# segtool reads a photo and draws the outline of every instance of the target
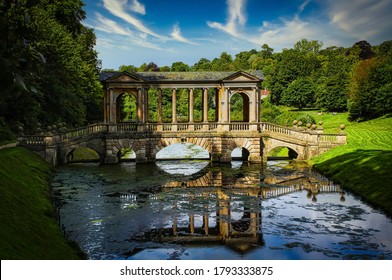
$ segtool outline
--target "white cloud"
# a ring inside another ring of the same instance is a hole
[[[133,33],[130,29],[122,27],[114,21],[107,18],[103,16],[99,13],[96,13],[96,24],[94,28],[103,32],[110,33],[114,33],[120,35],[129,36]]]
[[[172,38],[180,42],[194,45],[198,45],[197,44],[187,39],[181,35],[181,31],[178,23],[173,26],[173,30],[171,34]]]
[[[137,0],[132,0],[131,6],[131,10],[137,13],[144,15],[146,14],[146,12],[144,4],[141,3]]]
[[[215,22],[207,21],[207,25],[212,28],[218,29],[227,33],[235,37],[241,37],[241,36],[238,30],[238,26],[243,26],[246,22],[247,19],[245,13],[246,0],[227,0],[228,10],[228,18],[226,24]]]
[[[104,7],[113,15],[122,19],[136,28],[141,32],[142,32],[157,38],[161,38],[164,37],[156,33],[147,27],[139,20],[128,13],[126,12],[128,3],[128,0],[103,0]]]
[[[341,30],[351,35],[357,39],[373,40],[379,43],[385,40],[391,39],[392,35],[392,23],[391,19],[392,5],[392,0],[366,0],[344,1],[324,0],[327,8],[327,12],[332,24]]]
[[[88,26],[98,31],[106,33],[106,36],[98,36],[97,44],[101,45],[107,49],[111,48],[113,49],[124,48],[124,40],[126,41],[125,48],[128,49],[132,46],[140,46],[146,48],[158,50],[162,50],[161,47],[148,41],[148,37],[147,34],[139,32],[136,34],[129,29],[123,26],[112,20],[107,18],[99,13],[95,13],[96,19],[93,24],[88,24]]]

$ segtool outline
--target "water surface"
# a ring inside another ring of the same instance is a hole
[[[90,259],[392,259],[392,221],[378,210],[374,209],[320,175],[306,168],[294,167],[287,162],[270,162],[264,170],[261,165],[249,165],[238,162],[226,165],[212,164],[207,161],[185,161],[166,161],[150,164],[123,163],[115,166],[99,166],[95,164],[74,164],[58,168],[52,185],[60,215],[60,222],[64,227],[69,238],[78,242]]]

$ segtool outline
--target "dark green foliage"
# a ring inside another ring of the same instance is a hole
[[[305,108],[309,108],[313,107],[314,103],[314,98],[316,93],[316,89],[314,83],[308,78],[299,78],[290,83],[287,88],[283,91],[282,96],[281,103],[288,106],[292,106],[296,107],[300,109]]]
[[[392,53],[387,46],[388,43],[382,46],[380,55],[371,59],[359,61],[354,69],[350,87],[350,94],[349,111],[351,120],[361,120],[372,119],[392,112]]]
[[[21,0],[16,2],[4,1],[0,2],[0,31],[2,38],[0,42],[0,70],[2,74],[0,82],[0,114],[10,128],[14,130],[22,123],[26,132],[34,132],[37,122],[47,125],[60,122],[65,122],[71,126],[80,126],[89,121],[99,120],[103,116],[100,112],[102,95],[101,85],[98,81],[98,65],[97,55],[94,50],[95,38],[93,31],[80,24],[86,15],[83,9],[83,2],[79,0],[53,1],[48,0],[26,1]]]

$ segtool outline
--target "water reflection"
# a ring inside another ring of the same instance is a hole
[[[133,259],[303,259],[392,258],[392,245],[389,236],[392,231],[392,221],[349,194],[345,194],[338,186],[306,168],[293,167],[286,163],[272,162],[264,171],[260,165],[237,164],[233,165],[217,165],[206,162],[164,162],[154,165],[136,165],[131,162],[116,166],[72,165],[58,169],[53,187],[59,206],[61,219],[71,239],[76,240],[92,259],[128,258]]]

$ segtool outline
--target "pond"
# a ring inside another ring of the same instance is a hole
[[[154,164],[137,164],[130,162],[117,165],[73,164],[58,168],[52,186],[60,221],[69,239],[76,241],[91,259],[137,259],[141,260],[174,259],[215,259],[392,259],[392,221],[380,211],[371,207],[324,177],[306,167],[299,167],[288,161],[269,161],[267,166],[255,165],[239,162],[223,165],[201,160],[178,160],[174,161],[161,161]]]

